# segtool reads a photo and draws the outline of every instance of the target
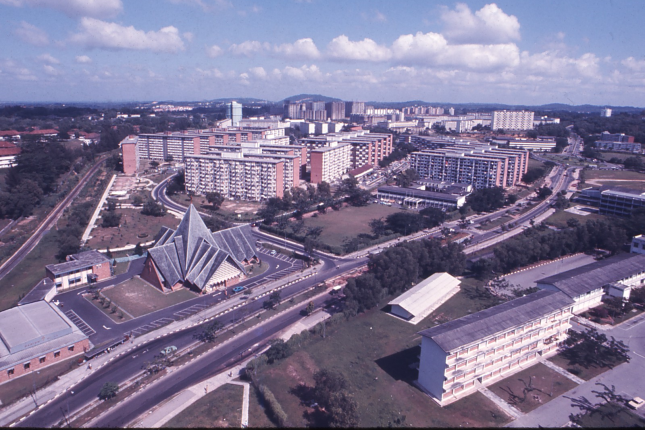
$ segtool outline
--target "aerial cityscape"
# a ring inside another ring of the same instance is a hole
[[[641,1],[425,2],[283,0],[0,0],[1,45],[0,56],[0,427],[178,428],[213,427],[645,427],[645,257],[645,46],[639,33],[645,14]]]

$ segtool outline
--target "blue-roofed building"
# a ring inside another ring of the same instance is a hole
[[[184,286],[204,293],[223,287],[234,285],[247,274],[245,266],[257,259],[257,253],[250,226],[239,226],[212,233],[208,228],[192,203],[176,230],[164,227],[158,233],[154,246],[148,250],[148,255],[141,278],[163,291],[170,291]]]

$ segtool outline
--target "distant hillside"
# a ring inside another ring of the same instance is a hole
[[[243,104],[247,103],[248,104],[265,103],[270,102],[265,99],[261,99],[244,97],[237,98],[231,97],[233,98],[221,98],[210,100],[210,102],[217,103],[229,103],[232,101],[236,101]]]
[[[300,94],[288,97],[278,103],[283,103],[287,101],[293,101],[293,102],[297,101],[301,102],[320,101],[328,102],[337,101],[342,101],[342,99],[329,97],[317,94]]]

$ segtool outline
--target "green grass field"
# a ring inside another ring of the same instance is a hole
[[[45,265],[57,263],[55,256],[58,251],[58,233],[54,230],[50,230],[42,239],[38,245],[9,273],[0,282],[0,311],[10,308],[16,305],[20,296],[27,293],[42,279],[46,276]]]
[[[107,228],[97,227],[92,230],[90,240],[88,241],[87,246],[95,249],[116,248],[131,244],[150,242],[154,238],[163,226],[175,229],[179,224],[180,220],[168,213],[161,217],[148,216],[141,214],[140,209],[117,209],[116,212],[122,214],[121,223],[120,227]]]
[[[562,394],[578,385],[570,379],[558,373],[541,363],[537,363],[488,387],[490,390],[509,403],[515,406],[521,411],[526,413],[552,400]],[[529,382],[532,391],[523,392],[525,389],[529,390]]]
[[[313,424],[304,415],[313,411],[302,404],[297,394],[299,386],[313,387],[313,375],[316,370],[324,368],[340,371],[348,380],[351,392],[357,402],[360,419],[359,426],[366,427],[388,426],[396,419],[405,418],[403,426],[424,427],[500,427],[508,422],[506,415],[493,403],[478,392],[442,408],[413,384],[418,372],[408,367],[418,360],[420,337],[417,332],[433,325],[437,317],[447,317],[477,310],[477,303],[459,293],[422,322],[415,326],[395,318],[378,309],[373,310],[327,328],[325,339],[317,336],[290,357],[276,364],[265,367],[259,376],[260,381],[268,386],[282,406],[288,416],[288,426],[302,427]]]
[[[558,210],[544,221],[546,224],[551,225],[558,228],[564,228],[568,227],[567,222],[570,219],[575,219],[582,224],[586,223],[589,220],[599,220],[606,219],[606,217],[602,215],[591,213],[585,216],[572,213],[561,210]]]
[[[582,379],[587,381],[603,373],[609,369],[609,367],[602,367],[592,366],[588,368],[583,367],[577,364],[573,365],[569,363],[569,360],[564,357],[560,354],[557,354],[548,359],[550,361],[562,368],[569,371],[570,373],[574,374]]]
[[[163,425],[164,428],[204,428],[227,427],[240,427],[242,412],[241,413],[242,404],[243,388],[241,385],[225,384],[201,398]]]
[[[184,288],[174,292],[165,294],[139,278],[135,277],[116,286],[103,289],[101,294],[110,299],[121,308],[136,318],[154,311],[168,307],[197,297],[196,293]]]
[[[603,160],[604,160],[608,161],[613,158],[617,158],[623,161],[627,158],[632,157],[636,157],[643,158],[643,154],[636,154],[624,152],[609,152],[601,151],[602,156]]]
[[[324,214],[320,214],[316,217],[311,217],[305,218],[305,228],[318,227],[322,227],[323,230],[319,240],[331,246],[341,246],[347,238],[352,238],[362,234],[371,234],[371,230],[368,223],[373,219],[382,218],[386,217],[391,214],[402,210],[384,205],[376,204],[371,205],[360,207],[347,206],[338,211],[329,210]]]

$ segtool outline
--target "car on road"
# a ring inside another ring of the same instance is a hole
[[[177,352],[177,347],[173,345],[174,346],[168,346],[160,351],[161,354],[164,355],[168,355],[174,353],[176,350]]]
[[[237,293],[238,292],[242,291],[246,288],[242,286],[238,286],[233,288],[233,292]]]
[[[628,406],[632,409],[637,409],[644,405],[645,404],[645,400],[639,397],[635,397],[630,401],[628,402]]]

